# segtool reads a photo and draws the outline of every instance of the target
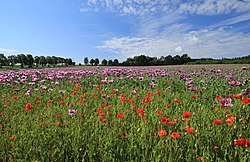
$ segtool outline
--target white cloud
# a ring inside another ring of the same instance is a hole
[[[110,52],[126,58],[142,54],[159,57],[163,55],[186,53],[195,58],[204,57],[211,57],[216,58],[236,56],[247,54],[249,54],[250,48],[249,44],[250,40],[250,33],[242,33],[236,30],[231,29],[234,24],[241,22],[250,20],[250,0],[200,0],[188,1],[184,3],[180,0],[157,0],[153,1],[149,0],[97,0],[93,1],[87,0],[87,3],[83,3],[82,8],[86,11],[103,10],[122,15],[132,15],[133,20],[132,22],[135,27],[136,33],[132,36],[115,37],[105,41],[96,48]],[[221,22],[207,26],[206,27],[194,30],[194,26],[187,19],[192,15],[213,15],[230,14],[235,13],[231,16],[238,15],[221,21]]]
[[[224,31],[217,30],[204,32],[202,29],[198,31],[192,31],[185,34],[172,34],[171,36],[159,37],[161,36],[144,38],[136,37],[128,37],[114,38],[110,40],[105,41],[103,45],[96,47],[104,50],[121,55],[126,58],[135,56],[139,54],[144,54],[146,55],[159,57],[163,55],[173,54],[171,55],[180,54],[180,52],[189,54],[192,57],[198,58],[203,57],[209,57],[216,58],[236,56],[240,56],[245,54],[249,54],[250,48],[249,44],[250,40],[250,35],[245,35],[241,33],[231,33]]]
[[[204,15],[208,15],[227,14],[233,12],[242,12],[249,11],[250,5],[250,1],[246,0],[247,1],[235,0],[203,0],[201,1],[196,1],[184,3],[180,4],[179,11],[180,12],[185,12],[193,14]]]
[[[82,12],[95,11],[98,7],[98,11],[100,9],[110,12],[114,12],[118,13],[122,15],[136,15],[153,14],[166,12],[168,9],[170,12],[170,8],[176,8],[175,5],[176,5],[180,2],[177,0],[153,0],[155,1],[149,0],[84,0],[82,4],[82,6],[80,10]]]
[[[12,49],[4,48],[0,48],[0,53],[6,54],[7,55],[12,54],[16,52],[16,50]]]
[[[179,46],[175,48],[175,52],[178,53],[182,52],[183,50],[181,46]]]
[[[122,15],[128,15],[161,14],[167,14],[171,13],[175,11],[178,12],[182,12],[194,14],[204,15],[208,15],[227,14],[233,12],[245,12],[249,11],[250,5],[250,0],[199,0],[189,1],[185,3],[180,0],[153,0],[155,1],[149,0],[84,0],[82,4],[81,12],[95,11],[104,10],[110,12],[115,12]]]

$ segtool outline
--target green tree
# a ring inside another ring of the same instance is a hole
[[[87,65],[88,65],[89,62],[88,57],[85,57],[84,60],[84,64]]]
[[[4,54],[0,53],[0,68],[2,68],[2,65],[5,65],[7,60],[7,59]]]
[[[183,54],[181,57],[181,63],[184,64],[185,64],[191,61],[191,59],[187,54]]]
[[[40,65],[40,57],[39,56],[35,56],[34,58],[34,62],[38,68],[38,65]]]
[[[98,65],[99,65],[99,59],[97,58],[96,57],[94,61],[96,62],[93,64]]]
[[[173,61],[173,57],[171,55],[167,55],[169,56],[166,56],[164,61],[164,65],[170,65],[174,64]]]
[[[113,64],[114,66],[118,66],[119,64],[119,63],[118,59],[114,59]]]
[[[12,67],[17,63],[17,59],[16,55],[12,55],[8,56],[8,61],[11,65]]]
[[[102,65],[105,66],[107,66],[108,61],[105,59],[102,60]]]
[[[174,56],[173,59],[174,65],[180,65],[181,63],[181,57],[178,55]]]
[[[92,66],[95,62],[95,60],[93,59],[92,60],[91,58],[90,63]]]
[[[29,64],[28,63],[26,55],[22,54],[18,54],[17,57],[17,62],[21,64],[21,68],[25,67],[23,66],[25,65]]]
[[[52,56],[52,63],[54,66],[54,68],[57,64],[57,62],[58,58],[56,56]]]
[[[43,67],[44,66],[47,64],[47,61],[45,57],[44,56],[40,56],[40,63]]]
[[[113,66],[113,61],[111,60],[109,60],[108,63],[109,66]]]
[[[32,68],[34,61],[34,59],[32,55],[30,54],[28,54],[26,55],[27,59],[27,64],[29,68]]]

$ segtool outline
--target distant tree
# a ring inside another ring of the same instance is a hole
[[[59,64],[63,65],[65,63],[65,59],[61,57],[57,57],[58,61]]]
[[[111,60],[109,60],[108,63],[109,66],[113,66],[113,61]]]
[[[23,66],[29,64],[27,63],[27,59],[26,55],[22,54],[18,54],[17,57],[17,62],[21,64],[21,68],[25,67]]]
[[[169,55],[165,57],[164,61],[164,65],[173,65],[174,64],[173,59],[174,58],[170,55]]]
[[[134,59],[135,65],[141,66],[145,66],[148,65],[149,61],[148,57],[144,55],[139,55],[141,56],[135,56]]]
[[[108,62],[106,59],[103,59],[102,61],[102,65],[105,66],[107,66]]]
[[[166,57],[162,56],[157,60],[157,64],[160,65],[164,65],[165,58]]]
[[[92,66],[95,62],[95,60],[93,59],[92,60],[91,58],[90,63]]]
[[[11,65],[12,67],[17,63],[17,59],[16,55],[12,55],[8,56],[8,61]]]
[[[150,66],[158,65],[158,61],[157,57],[148,57],[149,62],[148,62]]]
[[[0,53],[0,68],[2,68],[2,65],[5,65],[7,60],[7,59],[4,54]]]
[[[53,62],[52,57],[50,56],[46,56],[46,59],[45,57],[47,64],[51,65]]]
[[[26,55],[27,59],[27,64],[29,68],[32,68],[34,61],[34,59],[32,55],[30,54],[28,54]]]
[[[71,58],[68,59],[68,64],[71,65],[73,65],[73,62]]]
[[[54,66],[54,68],[57,64],[57,60],[59,59],[55,56],[50,57],[52,58],[52,63]]]
[[[88,57],[85,57],[84,59],[84,63],[86,66],[89,62]]]
[[[40,57],[39,56],[35,56],[34,58],[34,62],[38,68],[38,65],[40,65]]]
[[[114,66],[118,66],[119,64],[119,63],[118,59],[114,59],[113,64]]]
[[[173,59],[174,65],[180,65],[181,63],[181,57],[178,55],[174,56]]]
[[[99,59],[97,58],[96,57],[94,61],[96,62],[93,64],[98,65],[99,65]]]
[[[73,65],[73,62],[71,58],[66,58],[65,61],[66,66],[71,65]]]
[[[40,58],[40,63],[43,67],[44,66],[47,64],[47,60],[46,60],[45,56],[40,56],[39,60]]]
[[[191,58],[186,54],[183,54],[181,57],[181,64],[185,64],[189,62],[190,60],[191,62]]]

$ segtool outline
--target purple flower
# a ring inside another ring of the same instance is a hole
[[[134,88],[131,92],[132,94],[136,94],[136,90]]]
[[[68,111],[68,115],[73,116],[71,115],[75,115],[78,111],[79,110],[71,109],[73,110],[69,109]]]
[[[242,92],[242,95],[246,95],[250,94],[250,88],[248,88],[243,91],[245,92]]]
[[[65,90],[59,90],[58,93],[65,93],[67,91]]]
[[[138,81],[144,81],[144,78],[142,77],[137,78],[140,80]]]
[[[227,83],[231,86],[242,86],[241,82],[236,81],[232,81]]]
[[[242,67],[241,70],[248,70],[250,68],[246,67]]]
[[[225,106],[232,107],[233,106],[232,101],[232,99],[230,98],[222,98],[220,101],[221,104],[225,104]]]
[[[199,89],[197,87],[191,87],[188,89],[195,92]]]

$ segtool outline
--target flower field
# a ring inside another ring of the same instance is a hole
[[[205,66],[183,66],[155,68],[141,68],[137,67],[113,68],[98,67],[90,69],[64,69],[46,70],[0,71],[0,161],[146,161],[238,161],[247,162],[250,158],[250,72],[249,65],[213,66],[207,65]]]

